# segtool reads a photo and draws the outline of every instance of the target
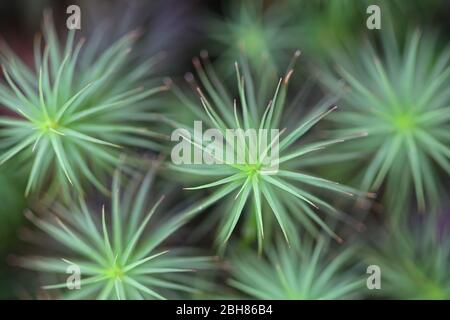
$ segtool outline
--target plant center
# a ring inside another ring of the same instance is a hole
[[[47,119],[42,125],[42,128],[44,131],[48,131],[52,129],[57,129],[58,127],[58,123],[55,121],[51,119]]]
[[[405,114],[400,114],[394,117],[393,122],[394,125],[398,133],[404,133],[411,132],[416,126],[416,121],[413,115],[412,115],[408,113],[403,113]]]
[[[247,175],[252,176],[258,174],[261,168],[261,164],[247,164],[245,170],[247,174]]]
[[[106,271],[107,276],[111,278],[118,279],[122,279],[124,276],[124,274],[122,270],[119,266],[115,265],[114,266]]]
[[[244,32],[244,34],[241,39],[246,51],[252,55],[259,55],[263,52],[265,51],[265,44],[264,37],[260,31],[257,27],[250,27],[249,29]]]

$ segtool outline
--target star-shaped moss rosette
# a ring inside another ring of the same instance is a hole
[[[330,253],[330,243],[322,238],[315,241],[306,238],[300,241],[296,239],[290,248],[279,242],[274,246],[266,247],[264,256],[259,256],[252,252],[244,252],[230,260],[231,277],[228,281],[229,285],[239,291],[242,297],[253,299],[274,300],[295,300],[346,299],[359,297],[365,284],[365,276],[363,272],[359,273],[352,265],[355,257],[355,248],[349,247],[344,248],[334,254]]]
[[[448,223],[448,216],[438,216],[434,215],[426,216],[421,215],[420,217],[415,216],[409,223],[405,223],[394,230],[388,230],[381,239],[377,238],[365,253],[364,257],[368,263],[379,267],[381,275],[381,290],[372,290],[366,293],[369,295],[376,294],[383,297],[397,299],[450,300],[450,229]],[[447,227],[443,224],[447,218]]]
[[[207,36],[217,43],[220,49],[219,58],[225,72],[229,71],[237,56],[243,54],[248,57],[251,65],[255,67],[254,71],[263,73],[268,71],[273,72],[278,62],[285,60],[289,60],[289,53],[297,47],[293,40],[297,36],[296,29],[289,25],[284,6],[280,3],[265,4],[261,1],[244,2],[240,1],[228,1],[224,4],[225,18],[212,16],[207,17],[205,25],[207,32]]]
[[[160,299],[180,297],[196,293],[202,289],[195,286],[196,282],[195,270],[212,269],[212,259],[208,257],[192,256],[189,248],[172,248],[166,249],[164,244],[186,221],[185,215],[176,215],[158,222],[151,227],[150,222],[163,198],[162,197],[150,208],[147,203],[152,190],[153,171],[149,172],[139,185],[139,180],[133,179],[122,196],[119,188],[121,176],[118,171],[114,174],[110,212],[103,206],[100,219],[84,201],[68,206],[55,206],[54,222],[38,218],[30,210],[26,216],[37,226],[44,231],[64,248],[63,255],[50,257],[15,257],[12,262],[26,268],[38,271],[42,274],[53,275],[65,280],[57,284],[44,286],[47,290],[57,289],[62,290],[62,297],[68,299]],[[69,281],[68,277],[78,271],[80,272],[79,290],[69,290],[69,285],[77,286],[76,281]]]
[[[119,157],[123,147],[157,148],[156,143],[151,139],[158,135],[148,129],[159,117],[155,114],[151,98],[156,93],[167,89],[164,85],[145,90],[142,86],[148,84],[147,76],[152,70],[154,59],[135,65],[128,58],[128,54],[137,36],[137,32],[131,32],[103,51],[96,50],[96,42],[81,40],[76,43],[74,30],[69,32],[64,46],[60,45],[50,15],[45,15],[43,32],[46,44],[42,53],[41,46],[41,37],[37,35],[35,45],[35,71],[31,69],[3,44],[0,56],[6,83],[0,85],[0,103],[13,114],[0,117],[0,165],[8,161],[13,162],[26,170],[29,177],[26,193],[43,193],[49,190],[53,193],[57,192],[67,198],[72,189],[81,194],[89,184],[105,192],[104,182],[119,162]]]
[[[176,85],[172,83],[173,92],[179,97],[181,105],[192,111],[193,116],[202,122],[203,130],[212,129],[218,130],[227,148],[226,153],[242,162],[222,161],[225,154],[220,155],[202,136],[196,125],[173,122],[176,129],[172,135],[172,140],[179,141],[182,146],[188,146],[187,150],[180,149],[178,144],[172,150],[172,162],[167,166],[182,180],[184,185],[201,177],[204,184],[185,189],[192,190],[211,189],[216,191],[203,200],[203,204],[192,209],[192,215],[215,203],[220,203],[220,208],[225,209],[215,216],[220,222],[217,244],[223,248],[231,236],[242,216],[261,248],[264,235],[270,235],[279,226],[288,242],[299,225],[315,235],[322,228],[335,238],[341,240],[324,221],[321,213],[344,220],[351,221],[350,217],[323,199],[325,194],[331,193],[336,196],[350,197],[363,194],[354,189],[313,175],[302,170],[302,158],[307,155],[312,156],[308,160],[309,165],[326,156],[319,153],[315,156],[309,154],[321,150],[330,145],[343,142],[345,138],[317,140],[310,142],[304,136],[312,127],[337,107],[327,107],[327,101],[318,106],[318,110],[300,121],[294,121],[294,126],[288,130],[283,129],[283,120],[295,114],[294,112],[284,113],[283,109],[285,104],[289,80],[292,75],[292,68],[274,87],[274,93],[266,108],[256,102],[258,98],[256,92],[267,87],[259,87],[258,84],[265,83],[266,79],[253,79],[247,65],[240,69],[236,63],[237,83],[240,101],[232,100],[207,59],[201,64],[200,60],[193,59],[202,87],[196,87],[201,102],[192,101]],[[211,161],[198,163],[191,159],[190,148],[201,153]],[[244,132],[255,132],[255,130],[268,130],[270,137],[263,134],[245,136]],[[174,155],[183,157],[189,153],[187,162],[175,162]],[[191,73],[185,76],[192,86],[197,86]],[[228,138],[228,130],[235,132],[241,130],[243,134]],[[365,135],[363,131],[346,138],[357,138]]]
[[[446,49],[441,50],[435,38],[429,35],[422,37],[419,32],[412,33],[401,49],[392,33],[387,30],[382,33],[383,47],[383,56],[378,55],[372,44],[350,54],[338,54],[335,59],[340,77],[344,79],[348,87],[343,88],[346,93],[343,97],[342,111],[329,119],[335,122],[337,135],[349,134],[367,129],[368,135],[364,142],[354,140],[339,148],[339,154],[352,154],[361,160],[348,162],[354,172],[359,173],[362,189],[375,191],[383,188],[384,202],[387,206],[386,212],[396,220],[403,213],[407,212],[411,202],[415,202],[422,212],[426,208],[431,211],[440,205],[442,189],[440,177],[448,177],[450,173],[450,51]],[[327,84],[337,92],[342,92],[342,84],[339,78],[324,77]]]

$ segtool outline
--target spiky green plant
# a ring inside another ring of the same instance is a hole
[[[190,143],[196,151],[200,151],[217,161],[210,164],[169,164],[169,168],[175,172],[187,174],[188,178],[183,180],[185,185],[190,181],[189,177],[201,177],[206,183],[186,190],[218,189],[206,198],[201,207],[194,208],[197,212],[220,200],[220,207],[224,209],[220,216],[220,231],[217,238],[218,245],[223,246],[227,243],[243,213],[247,212],[247,223],[253,226],[261,250],[264,234],[271,233],[275,230],[274,224],[278,223],[287,241],[296,229],[297,224],[316,235],[319,226],[338,240],[341,240],[331,229],[315,209],[321,208],[323,212],[331,216],[346,219],[346,215],[321,197],[323,192],[330,191],[338,196],[360,194],[357,190],[307,173],[301,169],[326,156],[322,154],[314,155],[309,154],[333,144],[343,142],[345,139],[326,139],[308,143],[304,136],[314,125],[337,107],[328,108],[327,101],[317,108],[329,110],[315,112],[300,123],[294,118],[294,126],[283,136],[282,120],[293,116],[293,112],[283,113],[289,80],[293,70],[288,71],[285,77],[279,81],[274,94],[265,111],[256,93],[261,91],[251,76],[248,65],[244,64],[243,74],[236,63],[237,83],[240,100],[240,114],[236,100],[232,101],[210,64],[205,58],[205,70],[198,59],[195,63],[200,80],[206,91],[197,88],[200,98],[200,103],[193,102],[177,87],[173,84],[173,90],[179,97],[183,106],[187,107],[203,123],[204,129],[211,128],[219,130],[235,159],[245,154],[243,163],[232,163],[221,161],[206,141],[198,138],[199,134],[194,126],[177,123],[174,124],[185,131],[174,138]],[[282,129],[270,137],[261,135],[257,137],[240,135],[237,143],[227,135],[226,130],[230,129],[255,130],[264,129],[273,130]],[[194,84],[193,76],[188,74],[187,79]],[[311,156],[307,161],[301,162],[307,154]],[[251,153],[252,146],[257,146],[257,151]],[[361,137],[361,132],[351,137]],[[275,155],[275,149],[279,149],[279,155]],[[279,170],[272,168],[275,163]],[[263,83],[267,80],[261,79]]]
[[[221,50],[219,59],[223,61],[226,68],[224,71],[230,70],[229,66],[235,61],[235,57],[243,53],[248,56],[251,64],[256,67],[255,71],[263,72],[275,66],[276,62],[283,58],[289,58],[286,49],[294,49],[296,44],[292,40],[296,35],[296,30],[288,25],[286,15],[282,9],[285,8],[279,3],[273,3],[270,5],[266,5],[261,1],[246,2],[238,1],[228,1],[225,5],[226,15],[225,19],[221,18],[215,18],[211,16],[206,19],[206,28],[208,31],[208,36],[214,41],[218,43]]]
[[[83,38],[75,44],[75,31],[69,31],[65,46],[60,45],[49,14],[44,19],[43,32],[46,44],[42,54],[40,35],[36,37],[34,54],[36,70],[32,70],[2,43],[1,57],[3,71],[7,84],[0,84],[0,103],[14,114],[0,117],[0,164],[13,160],[19,167],[25,167],[29,175],[26,193],[43,191],[47,191],[46,184],[50,184],[50,189],[67,196],[70,190],[76,190],[79,194],[88,183],[105,192],[104,181],[118,163],[121,147],[132,147],[155,148],[155,143],[148,139],[156,134],[147,128],[158,117],[150,112],[155,106],[149,98],[159,91],[165,90],[165,86],[148,89],[143,89],[142,85],[147,84],[146,76],[150,73],[155,62],[154,58],[135,65],[129,58],[129,51],[137,37],[137,32],[131,32],[103,51],[97,50],[98,42],[86,42]]]
[[[121,198],[119,187],[121,178],[118,170],[114,176],[112,187],[111,215],[107,215],[107,211],[103,205],[100,222],[83,200],[70,206],[56,206],[55,223],[38,218],[29,211],[26,216],[36,225],[64,247],[64,251],[59,256],[47,257],[31,257],[17,258],[16,263],[23,267],[67,279],[68,267],[77,266],[81,273],[80,290],[68,290],[66,280],[61,283],[45,286],[44,289],[65,289],[63,297],[69,299],[91,298],[102,299],[163,299],[167,297],[175,297],[176,292],[193,293],[197,291],[192,271],[212,268],[210,257],[187,256],[190,249],[184,248],[161,249],[164,242],[185,223],[185,215],[177,215],[159,222],[149,229],[149,222],[163,199],[163,196],[150,209],[146,209],[153,176],[152,170],[147,174],[140,185],[137,180],[132,181]]]
[[[358,296],[365,283],[364,272],[359,276],[355,269],[350,267],[355,254],[355,248],[348,247],[334,255],[330,254],[329,242],[320,237],[317,242],[306,239],[299,241],[295,241],[293,246],[289,248],[282,243],[272,247],[268,247],[264,258],[251,252],[245,252],[230,261],[231,278],[228,282],[233,287],[237,289],[246,297],[260,299],[287,300],[309,300],[354,298]]]
[[[343,100],[343,111],[330,118],[335,122],[337,134],[348,134],[367,129],[368,135],[364,142],[356,140],[342,147],[338,152],[357,155],[362,160],[349,162],[357,172],[361,172],[361,185],[364,190],[378,190],[384,185],[385,200],[390,215],[399,215],[408,209],[410,198],[415,197],[419,209],[423,211],[427,206],[431,209],[440,203],[440,175],[446,176],[450,175],[450,67],[449,63],[450,53],[448,49],[440,50],[436,40],[430,36],[421,37],[419,31],[410,35],[405,46],[401,50],[392,32],[387,29],[382,35],[383,54],[380,58],[373,46],[369,45],[361,51],[355,51],[351,54],[341,54],[336,56],[339,74],[348,84]],[[341,91],[342,87],[338,79],[329,80],[325,77],[327,83],[336,91]]]
[[[370,263],[380,267],[381,277],[381,290],[376,290],[378,294],[384,297],[398,299],[428,299],[433,300],[450,299],[450,235],[448,225],[446,227],[444,217],[427,216],[426,218],[422,216],[408,224],[407,223],[384,235],[384,238],[377,240],[366,254],[365,258]]]

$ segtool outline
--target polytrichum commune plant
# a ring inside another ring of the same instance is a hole
[[[439,207],[442,187],[440,176],[448,177],[450,173],[450,52],[448,48],[440,49],[438,43],[432,36],[426,35],[422,36],[418,31],[410,34],[405,45],[401,47],[392,32],[387,31],[383,33],[383,54],[379,55],[371,44],[363,48],[363,54],[340,54],[335,57],[339,74],[347,84],[346,93],[343,98],[343,111],[330,118],[336,125],[336,132],[340,135],[367,129],[368,135],[364,142],[355,140],[340,149],[341,153],[352,153],[358,155],[361,161],[350,161],[349,164],[364,163],[360,168],[362,189],[375,191],[384,186],[384,198],[390,215],[397,218],[407,211],[411,199],[415,199],[418,209],[422,211]],[[336,80],[327,79],[328,84],[335,90],[342,91],[342,85]]]
[[[100,218],[82,199],[69,205],[56,205],[54,209],[47,208],[55,219],[41,219],[29,210],[26,215],[32,222],[65,248],[64,254],[45,257],[15,257],[12,262],[23,267],[41,272],[60,276],[64,281],[60,283],[43,286],[46,290],[58,289],[63,290],[62,297],[68,299],[164,299],[168,297],[182,297],[178,293],[197,293],[202,288],[195,288],[194,284],[195,270],[212,269],[212,259],[208,257],[191,256],[188,249],[178,248],[166,248],[164,242],[178,230],[186,221],[185,216],[181,214],[166,218],[151,227],[155,212],[163,199],[162,196],[152,207],[147,204],[149,192],[157,192],[151,188],[154,173],[151,169],[139,184],[139,177],[134,177],[124,193],[120,192],[121,175],[118,169],[114,175],[112,186],[112,197],[109,211],[103,205]],[[79,290],[70,290],[66,282],[68,266],[77,266],[80,272]]]
[[[325,139],[312,142],[303,142],[302,138],[313,126],[330,113],[336,110],[336,106],[326,107],[322,106],[307,117],[288,130],[282,128],[283,122],[289,115],[283,113],[289,81],[293,72],[292,68],[275,85],[272,98],[264,106],[257,104],[258,80],[263,82],[268,79],[253,79],[248,65],[244,63],[242,69],[236,64],[237,82],[239,101],[231,99],[224,86],[218,78],[204,53],[204,67],[198,58],[193,60],[202,86],[196,88],[201,102],[193,102],[176,86],[172,84],[174,93],[180,98],[180,103],[188,107],[203,125],[219,130],[225,138],[226,144],[232,146],[234,155],[245,153],[245,161],[241,164],[226,163],[198,164],[170,164],[170,170],[194,176],[199,176],[209,180],[206,184],[185,188],[191,190],[215,188],[215,192],[205,199],[203,208],[220,201],[225,210],[222,215],[217,240],[218,245],[222,247],[227,243],[242,216],[246,213],[247,221],[256,225],[255,233],[261,250],[264,234],[271,233],[274,229],[274,224],[278,224],[287,242],[295,232],[295,226],[299,225],[315,235],[321,227],[336,239],[341,240],[316,212],[319,208],[331,216],[345,219],[346,215],[325,200],[315,190],[325,190],[345,196],[364,195],[357,190],[310,174],[301,170],[303,156],[323,149],[328,146],[343,142],[347,139],[364,137],[364,131],[337,139]],[[264,145],[259,137],[253,140],[242,137],[242,147],[227,138],[227,129],[257,130],[262,129],[280,129],[277,135]],[[179,123],[175,125],[186,130],[185,134],[181,133],[177,139],[188,141],[195,148],[214,157],[214,153],[209,150],[206,142],[196,139],[196,128],[185,124]],[[271,155],[275,145],[274,139],[278,139],[276,163],[278,167],[274,172],[265,160]],[[252,156],[249,151],[251,145],[259,146],[258,151]],[[197,86],[192,74],[188,74],[187,79],[192,85]],[[300,54],[296,51],[295,58]]]
[[[342,299],[360,296],[366,280],[360,277],[357,268],[351,267],[355,258],[356,248],[339,246],[337,254],[330,254],[331,249],[330,241],[318,236],[317,241],[306,238],[296,238],[291,248],[280,242],[266,248],[263,258],[251,252],[243,252],[230,259],[231,277],[228,281],[229,285],[238,290],[243,297],[250,298],[276,300],[303,300]]]
[[[49,189],[60,193],[67,198],[72,189],[82,194],[88,183],[107,193],[104,183],[119,162],[119,156],[125,147],[157,148],[152,138],[158,135],[149,129],[158,116],[151,112],[152,106],[149,100],[154,94],[167,88],[163,85],[151,88],[142,87],[155,62],[153,59],[133,65],[129,58],[129,53],[137,36],[137,32],[130,32],[101,53],[97,49],[96,44],[82,38],[75,42],[75,31],[69,32],[64,46],[60,45],[51,17],[47,15],[44,19],[43,33],[46,44],[42,50],[41,35],[36,36],[34,55],[35,70],[31,69],[3,43],[1,54],[2,68],[7,84],[0,84],[0,103],[11,111],[13,115],[0,117],[0,165],[8,161],[13,161],[28,172],[28,183],[26,193],[35,192],[41,194]]]

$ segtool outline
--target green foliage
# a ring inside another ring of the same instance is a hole
[[[442,299],[446,300],[450,299],[450,234],[444,224],[444,220],[431,215],[426,218],[422,216],[409,225],[406,224],[396,228],[395,232],[390,232],[373,244],[370,251],[365,253],[368,262],[379,266],[381,271],[382,285],[380,294],[385,297],[397,299],[429,299],[433,300]]]
[[[289,248],[283,243],[279,242],[277,246],[267,247],[265,257],[258,256],[252,252],[244,252],[232,260],[231,265],[232,278],[228,281],[231,286],[237,289],[248,298],[283,300],[307,300],[355,298],[364,286],[364,277],[359,276],[350,266],[355,254],[355,248],[348,247],[343,249],[334,256],[330,252],[329,242],[320,237],[316,242],[306,238],[300,241],[294,241],[293,246]]]
[[[157,135],[146,128],[159,117],[150,112],[152,105],[148,98],[160,91],[165,90],[164,86],[148,89],[141,87],[146,83],[145,76],[150,72],[155,61],[151,59],[136,66],[128,59],[128,54],[137,36],[136,32],[131,32],[102,52],[97,49],[98,42],[86,42],[82,38],[76,45],[74,31],[69,32],[65,46],[60,45],[50,16],[45,16],[43,31],[46,44],[42,54],[40,36],[36,36],[34,57],[36,71],[32,70],[9,49],[3,45],[1,56],[3,71],[7,84],[0,84],[0,103],[15,115],[0,117],[0,164],[11,161],[27,168],[29,175],[26,193],[47,191],[46,184],[51,184],[50,188],[68,198],[69,191],[74,189],[80,194],[88,183],[105,192],[104,181],[118,163],[122,147],[156,148],[156,144],[147,138]]]
[[[140,186],[136,180],[129,185],[127,190],[121,198],[119,187],[120,183],[120,175],[117,170],[113,179],[111,206],[111,215],[107,214],[103,205],[100,224],[82,199],[78,205],[73,204],[69,207],[56,206],[55,223],[40,219],[28,212],[27,217],[65,248],[64,254],[53,257],[34,257],[20,258],[19,262],[21,266],[42,272],[62,275],[63,279],[67,278],[67,268],[72,265],[79,266],[81,273],[80,290],[68,290],[66,281],[58,284],[45,286],[44,289],[66,289],[64,297],[68,299],[84,299],[88,298],[107,299],[163,299],[167,296],[172,298],[176,297],[175,292],[196,293],[193,271],[211,268],[211,259],[207,257],[188,256],[189,249],[175,248],[167,250],[161,248],[164,242],[185,223],[185,217],[181,215],[170,218],[156,224],[150,231],[148,225],[163,198],[162,196],[150,209],[146,210],[146,203],[151,187],[153,172],[149,171]]]
[[[0,254],[2,254],[7,247],[16,239],[15,234],[18,228],[23,223],[23,210],[25,209],[26,203],[24,196],[23,197],[24,184],[19,175],[15,174],[0,172],[0,193],[2,201],[2,205],[0,207]]]
[[[447,177],[450,173],[450,86],[449,49],[439,50],[437,43],[433,37],[426,36],[421,38],[419,32],[412,33],[402,51],[391,32],[385,31],[382,36],[384,53],[380,58],[373,46],[367,46],[361,51],[336,56],[340,76],[345,80],[349,87],[343,98],[344,110],[331,119],[336,123],[336,134],[349,134],[367,129],[368,135],[364,142],[354,141],[341,148],[340,153],[356,154],[363,160],[363,167],[359,161],[351,161],[355,168],[361,168],[363,190],[379,190],[382,186],[386,187],[384,194],[389,214],[394,216],[406,211],[411,197],[415,195],[416,203],[421,211],[440,205],[441,186],[439,176],[442,172]],[[336,92],[341,92],[343,88],[337,79],[328,79],[328,83]]]
[[[43,33],[36,36],[32,53],[23,42],[21,19],[11,18],[0,28],[14,49],[0,40],[0,230],[0,298],[22,297],[80,299],[196,299],[200,298],[289,299],[450,299],[450,248],[449,217],[439,217],[448,192],[450,171],[450,49],[438,40],[437,32],[411,32],[410,24],[424,30],[439,23],[442,30],[448,29],[446,1],[390,0],[225,0],[218,6],[209,3],[176,5],[170,1],[152,1],[150,5],[136,0],[84,3],[82,16],[82,38],[78,31],[67,31],[64,23],[55,27],[50,14],[44,14]],[[164,86],[156,75],[166,76],[190,59],[189,53],[200,49],[208,48],[192,59],[195,72],[184,75],[189,91],[167,77]],[[370,265],[380,266],[381,290],[365,290]],[[369,4],[381,8],[381,30],[368,30]],[[205,257],[187,244],[219,251],[220,258]],[[300,55],[301,48],[307,60],[293,80],[294,65]],[[139,173],[148,169],[147,150],[159,163],[143,176]],[[33,6],[8,6],[20,16]],[[31,244],[13,250],[14,240],[19,237]],[[67,16],[60,5],[54,7],[62,23]],[[173,144],[158,142],[172,131]],[[167,179],[154,184],[155,169]],[[71,290],[76,284],[78,268],[81,273],[80,290]],[[190,158],[190,163],[179,164],[172,156]],[[368,219],[363,224],[354,217],[364,211]],[[23,210],[29,204],[26,216],[34,225],[24,224]],[[370,203],[364,198],[376,195],[380,198]],[[321,77],[324,87],[316,86],[316,76]],[[100,206],[100,196],[111,204]],[[224,143],[216,145],[219,131]],[[174,187],[185,189],[174,196]],[[17,272],[18,266],[29,270]],[[161,93],[171,89],[172,95]]]
[[[291,20],[296,29],[296,37],[292,39],[303,52],[311,59],[316,59],[321,62],[329,57],[334,48],[339,47],[344,43],[350,46],[356,44],[362,32],[366,27],[366,8],[375,1],[353,0],[327,1],[328,0],[292,0],[288,2],[288,8]],[[383,9],[384,14],[388,3],[384,2]]]
[[[223,162],[209,149],[206,141],[198,139],[193,125],[173,124],[179,128],[185,129],[190,136],[181,134],[181,138],[216,161],[211,164],[169,164],[170,169],[187,175],[201,177],[209,182],[200,186],[187,188],[188,190],[217,189],[213,194],[209,195],[197,211],[201,210],[212,204],[220,201],[221,207],[226,208],[222,214],[219,234],[217,238],[218,245],[224,246],[234,231],[243,212],[247,211],[251,223],[256,223],[256,233],[260,250],[265,233],[274,231],[274,224],[278,224],[288,242],[298,225],[316,235],[321,227],[338,240],[340,239],[325,222],[315,210],[319,208],[331,217],[343,218],[347,216],[322,198],[323,192],[329,191],[338,195],[362,195],[355,189],[300,171],[303,157],[331,145],[343,142],[344,138],[308,142],[302,138],[311,128],[337,107],[320,112],[316,111],[300,123],[296,121],[294,126],[283,136],[285,129],[279,131],[275,136],[267,137],[267,143],[263,143],[264,138],[242,135],[237,138],[241,143],[236,143],[227,137],[226,130],[231,129],[253,130],[282,128],[282,119],[292,117],[291,113],[283,114],[289,80],[292,74],[291,68],[279,82],[274,94],[264,111],[257,94],[269,86],[264,78],[258,83],[264,83],[263,87],[258,87],[251,75],[247,64],[243,61],[243,74],[236,63],[237,80],[241,113],[239,113],[236,100],[232,101],[229,95],[216,76],[212,67],[205,58],[205,67],[196,59],[195,64],[200,80],[206,91],[207,97],[201,89],[197,89],[203,109],[196,103],[191,101],[174,85],[173,90],[180,98],[183,107],[188,107],[203,125],[220,130],[227,147],[231,147],[235,160],[244,153],[246,158],[243,164]],[[313,164],[325,155],[319,154],[308,161]],[[365,134],[360,132],[346,138],[356,138]],[[251,146],[257,146],[257,152],[251,153]],[[272,168],[274,162],[280,167],[277,171]],[[188,75],[188,80],[193,83],[192,75]],[[279,156],[274,152],[275,145],[279,152]],[[317,109],[326,109],[326,103]]]
[[[265,6],[264,1],[257,1],[249,2],[235,1],[227,1],[225,9],[226,11],[226,19],[210,16],[206,20],[205,27],[208,31],[208,36],[215,42],[219,44],[220,49],[220,58],[225,67],[223,71],[227,73],[238,55],[244,54],[249,57],[250,63],[255,67],[257,71],[264,72],[275,67],[277,61],[287,58],[286,48],[292,50],[296,47],[296,43],[291,40],[296,36],[294,28],[288,24],[287,14],[283,14],[283,6],[279,3],[273,3]]]

